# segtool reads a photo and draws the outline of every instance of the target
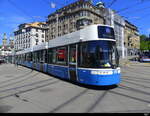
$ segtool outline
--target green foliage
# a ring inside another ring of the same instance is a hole
[[[149,38],[145,35],[141,35],[140,38],[142,40],[146,40],[144,39]]]
[[[145,35],[141,35],[140,38],[140,49],[143,50],[150,50],[150,41],[146,40],[148,37]]]

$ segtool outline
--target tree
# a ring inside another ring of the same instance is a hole
[[[149,38],[145,35],[141,35],[140,38],[140,48],[142,51],[145,50],[150,50],[150,38]]]
[[[146,35],[141,35],[140,38],[142,40],[144,40],[148,38]]]

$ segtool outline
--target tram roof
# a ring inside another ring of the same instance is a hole
[[[16,55],[24,54],[27,53],[35,51],[47,49],[48,47],[48,43],[42,43],[42,44],[34,46],[33,48],[28,48],[24,50],[17,52]]]
[[[75,32],[70,33],[60,37],[54,38],[56,39],[51,40],[47,43],[43,43],[39,45],[34,46],[33,48],[29,48],[18,52],[15,54],[18,55],[23,54],[35,51],[42,50],[49,48],[61,46],[63,46],[76,43],[81,42],[91,41],[96,40],[104,40],[104,37],[103,39],[99,38],[98,37],[97,26],[105,26],[114,28],[112,26],[99,24],[93,24],[95,25],[91,25],[86,27],[85,28]],[[107,40],[106,38],[105,40]]]
[[[60,37],[58,37],[54,39],[49,41],[48,46],[48,48],[58,47],[59,46],[63,46],[76,43],[81,42],[91,41],[96,40],[103,40],[100,38],[98,38],[97,26],[105,26],[114,28],[112,26],[99,24],[93,24],[95,25],[91,25],[86,27],[85,28],[75,32],[70,33]],[[104,41],[104,38],[103,39]]]
[[[39,45],[37,45],[33,47],[33,51],[43,50],[48,48],[48,43],[46,42],[47,43],[43,43]]]

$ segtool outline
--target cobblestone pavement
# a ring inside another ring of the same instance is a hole
[[[150,113],[150,63],[145,63],[131,62],[130,64],[122,67],[122,82],[117,86],[104,87],[86,86],[72,83],[52,77],[46,74],[42,73],[20,66],[16,66],[12,64],[6,64],[0,65],[0,112],[3,113],[62,113]]]

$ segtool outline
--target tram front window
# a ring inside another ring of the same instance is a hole
[[[115,42],[109,41],[92,41],[94,42],[83,43],[80,45],[79,64],[80,67],[91,68],[113,68],[118,67],[119,63],[118,51],[117,53],[117,51]]]

